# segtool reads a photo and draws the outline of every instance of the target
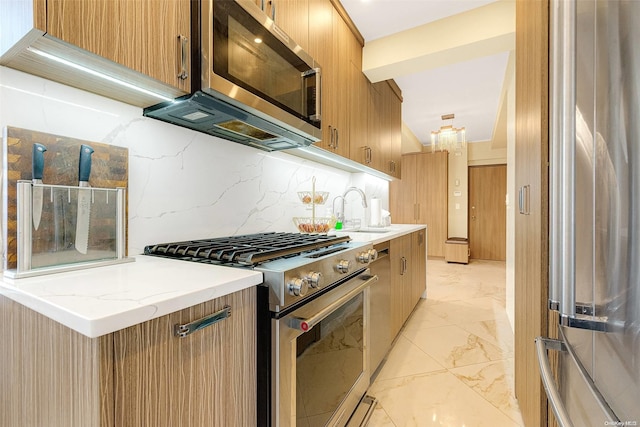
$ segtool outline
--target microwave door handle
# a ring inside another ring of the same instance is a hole
[[[368,276],[366,280],[361,284],[340,298],[308,318],[303,318],[293,317],[289,320],[288,325],[290,328],[305,332],[311,329],[334,311],[343,305],[351,299],[360,293],[366,288],[378,280],[377,274],[372,276]]]
[[[317,121],[321,121],[321,110],[322,78],[321,68],[313,68],[303,73],[303,79],[306,79],[313,75],[315,78],[315,109],[314,114],[308,114],[309,119]],[[303,90],[307,91],[306,90],[306,85],[303,85]],[[303,99],[307,96],[304,94]]]

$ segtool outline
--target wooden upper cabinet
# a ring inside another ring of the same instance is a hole
[[[400,179],[401,147],[401,99],[399,95],[400,90],[394,82],[389,80],[381,82],[375,84],[378,94],[374,107],[378,115],[379,127],[380,127],[373,167],[388,174]]]
[[[47,34],[134,70],[177,88],[186,93],[190,92],[191,85],[190,60],[190,0],[184,0],[54,0],[47,0]]]
[[[265,0],[265,13],[272,18],[278,27],[280,28],[300,46],[305,51],[309,51],[309,2],[313,0]],[[257,0],[260,4],[263,0]]]
[[[321,96],[322,116],[322,139],[314,144],[326,150],[332,151],[333,147],[333,128],[332,123],[335,112],[333,107],[334,89],[333,81],[337,72],[334,67],[333,36],[333,6],[329,0],[309,0],[309,54],[320,64],[322,71],[322,92]]]
[[[351,110],[349,102],[350,89],[349,85],[352,65],[356,60],[352,61],[351,57],[354,53],[353,45],[355,38],[346,23],[333,6],[330,0],[309,0],[309,53],[322,67],[322,140],[316,143],[317,146],[346,158],[350,157],[349,135]]]
[[[281,29],[299,45],[303,50],[308,51],[309,45],[309,15],[310,17],[309,4],[312,0],[254,0],[255,4],[262,9],[264,13],[274,21],[277,26]]]

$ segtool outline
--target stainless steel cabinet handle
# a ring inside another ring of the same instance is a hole
[[[330,124],[329,126],[329,148],[333,148],[333,126],[332,128]]]
[[[360,293],[366,288],[378,280],[378,275],[370,276],[370,277],[351,291],[310,317],[305,319],[293,317],[289,321],[288,327],[305,332],[311,329],[334,311],[343,305],[351,299]]]
[[[547,348],[553,345],[559,350],[558,346],[562,345],[562,341],[553,340],[541,337],[536,337],[535,342],[536,350],[541,377],[545,391],[557,421],[560,427],[573,427],[572,423],[560,396],[558,389],[555,383],[551,369],[547,352]]]
[[[402,256],[400,260],[401,264],[401,270],[400,274],[403,275],[406,273],[407,269],[407,261],[406,257]]]
[[[518,201],[519,209],[519,213],[523,215],[530,215],[530,206],[529,202],[530,194],[530,185],[526,185],[519,188]]]
[[[223,309],[217,312],[198,320],[185,324],[176,324],[174,327],[174,335],[180,338],[183,338],[201,329],[205,328],[214,324],[227,318],[231,315],[231,307],[226,305]]]
[[[188,45],[189,41],[188,37],[182,35],[178,35],[178,39],[180,47],[180,56],[181,60],[180,69],[179,73],[177,77],[182,80],[186,80],[189,76],[188,71],[188,56],[189,52]]]
[[[472,211],[471,219],[474,220],[476,219],[475,210],[476,209],[475,206],[473,206],[471,207]]]
[[[275,23],[276,19],[276,8],[275,3],[274,1],[270,1],[272,9],[272,19]]]
[[[334,148],[337,149],[338,149],[339,143],[339,133],[337,128],[334,128],[335,136],[335,144]]]

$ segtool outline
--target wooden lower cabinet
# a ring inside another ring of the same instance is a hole
[[[250,288],[94,339],[88,338],[5,297],[0,296],[1,341],[0,385],[3,395],[0,404],[0,427],[30,427],[183,426],[188,427],[223,426],[256,426],[256,350],[255,343],[256,303],[255,288]],[[174,336],[174,325],[191,322],[222,309],[226,304],[232,308],[230,317],[184,338]]]
[[[391,281],[391,335],[395,338],[413,310],[426,289],[426,230],[421,230],[411,234],[392,239],[390,243]]]

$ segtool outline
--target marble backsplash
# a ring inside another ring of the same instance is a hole
[[[267,231],[296,231],[291,217],[310,215],[310,211],[298,200],[297,191],[311,190],[312,178],[316,177],[316,190],[330,191],[328,203],[317,208],[317,215],[324,215],[334,197],[341,194],[350,186],[362,188],[369,198],[380,198],[383,209],[388,209],[388,182],[363,173],[351,173],[299,158],[283,152],[269,153],[144,117],[141,109],[4,67],[0,67],[0,127],[11,126],[121,146],[129,148],[129,254],[141,253],[146,244],[185,239],[211,237]],[[348,195],[345,209],[347,217],[361,218],[364,225],[369,223],[369,210],[362,208],[358,194],[353,192]]]

